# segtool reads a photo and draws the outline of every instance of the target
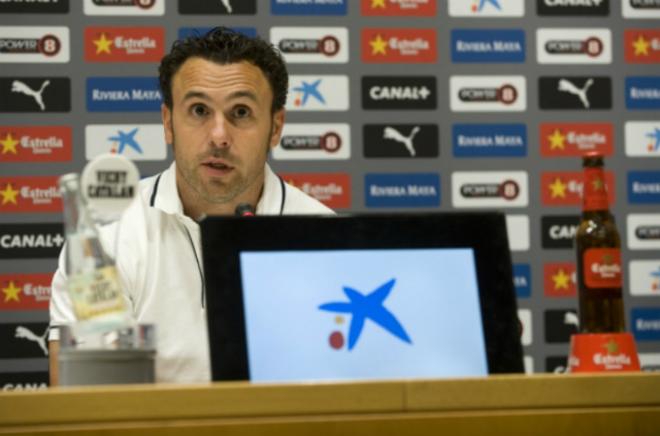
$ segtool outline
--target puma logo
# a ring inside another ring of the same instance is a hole
[[[38,336],[27,328],[23,326],[18,326],[15,333],[15,337],[32,341],[37,343],[43,351],[45,356],[48,356],[48,350],[46,346],[46,337],[50,328],[48,326],[42,336]]]
[[[28,86],[24,83],[18,80],[13,80],[12,85],[11,92],[21,93],[34,98],[37,103],[42,111],[46,109],[43,101],[42,94],[45,88],[50,84],[50,80],[45,80],[38,91],[34,91]]]
[[[402,143],[408,151],[413,158],[416,154],[416,152],[413,143],[413,139],[420,129],[419,125],[414,127],[409,135],[405,136],[398,131],[394,128],[389,126],[384,129],[384,138],[393,140]]]
[[[222,5],[223,5],[229,14],[233,14],[233,10],[229,0],[221,0]]]
[[[591,78],[587,80],[582,88],[579,88],[567,79],[560,79],[558,86],[558,90],[563,92],[567,92],[576,95],[580,99],[583,104],[585,108],[589,108],[590,104],[587,97],[587,93],[588,89],[592,86],[594,81]]]

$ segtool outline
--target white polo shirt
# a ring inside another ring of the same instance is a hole
[[[159,175],[141,180],[137,198],[125,212],[119,222],[103,229],[102,238],[106,250],[115,258],[120,277],[137,322],[155,324],[157,339],[156,376],[157,382],[207,382],[211,379],[205,308],[202,302],[202,291],[200,228],[196,222],[183,214],[183,208],[176,186],[176,168],[173,162],[170,167]],[[285,183],[266,164],[264,188],[256,209],[257,215],[302,214],[332,214],[333,211],[296,188]],[[76,320],[66,286],[64,249],[62,250],[52,284],[50,314],[52,327],[72,323]],[[53,328],[49,340],[59,340],[59,331]]]

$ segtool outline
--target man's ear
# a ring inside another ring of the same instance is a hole
[[[170,145],[174,143],[173,139],[172,116],[172,111],[168,108],[166,104],[162,103],[161,106],[161,116],[164,129],[164,133],[166,142],[166,144]]]
[[[273,121],[270,140],[270,148],[274,148],[279,144],[282,133],[283,127],[285,120],[285,109],[283,108],[273,114]]]

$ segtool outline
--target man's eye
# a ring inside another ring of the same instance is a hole
[[[207,114],[208,112],[205,106],[197,104],[197,105],[192,106],[191,111],[195,116],[203,116]]]
[[[233,112],[233,116],[236,118],[244,118],[249,116],[251,112],[249,108],[242,106],[234,108]]]

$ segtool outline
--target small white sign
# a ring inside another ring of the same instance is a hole
[[[522,17],[525,13],[525,0],[448,0],[448,10],[449,16],[456,17],[492,18],[499,17]]]
[[[625,144],[626,156],[635,157],[660,157],[660,121],[629,121],[625,123]]]
[[[280,50],[287,63],[347,63],[349,59],[348,28],[340,27],[272,27],[270,31],[270,39],[272,44]]]
[[[87,160],[91,160],[97,156],[107,153],[121,155],[133,160],[140,161],[165,160],[167,156],[167,146],[165,142],[163,126],[159,124],[98,124],[96,125],[86,125],[85,130],[85,147]]]
[[[532,315],[530,309],[518,309],[518,317],[522,325],[522,329],[521,344],[524,346],[530,346],[532,343]]]
[[[530,248],[530,230],[529,217],[526,215],[506,215],[506,225],[510,251],[528,251]]]
[[[304,123],[285,123],[279,145],[273,149],[272,154],[273,159],[280,160],[342,160],[349,159],[351,155],[350,125],[345,123],[308,124]]]
[[[643,0],[621,0],[622,8],[622,14],[624,18],[643,19],[653,19],[660,18],[660,3],[652,1],[650,2]]]
[[[454,172],[451,177],[452,185],[452,205],[457,208],[514,208],[527,207],[529,194],[528,185],[528,174],[524,171],[506,171],[478,172],[471,171],[467,172]]]
[[[627,217],[627,243],[629,249],[660,249],[660,214],[629,214]]]
[[[84,0],[84,15],[124,16],[160,16],[165,14],[165,0]]]
[[[70,45],[69,28],[61,26],[55,27],[27,26],[0,26],[0,63],[66,63],[70,61]]]
[[[603,28],[542,28],[536,30],[537,61],[541,64],[610,64],[612,60],[612,39],[610,30]]]
[[[287,100],[286,109],[290,111],[345,111],[349,109],[349,83],[348,76],[344,75],[292,75],[289,79],[289,94]]]
[[[450,106],[452,111],[459,112],[518,112],[526,110],[526,78],[522,76],[450,76]]]
[[[629,274],[630,294],[636,296],[653,296],[660,297],[660,259],[654,259],[652,260],[634,260],[629,262]]]

